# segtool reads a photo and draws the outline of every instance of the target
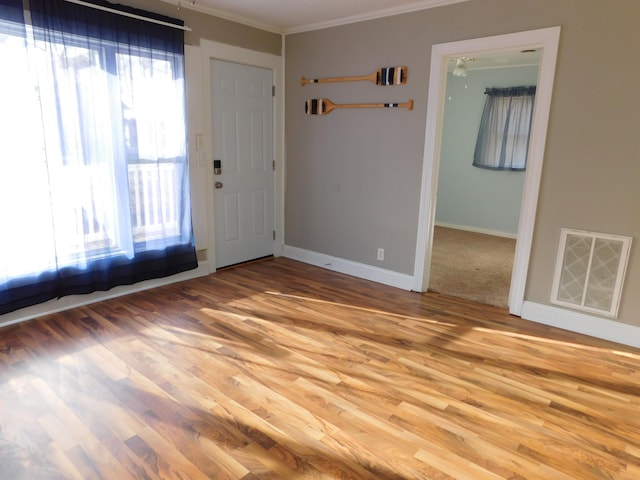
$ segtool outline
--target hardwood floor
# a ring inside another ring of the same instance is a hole
[[[523,321],[499,309],[443,296],[402,291],[279,258],[222,271],[211,276],[103,302],[0,329],[0,479],[9,479],[416,479],[572,479],[640,479],[640,351]]]

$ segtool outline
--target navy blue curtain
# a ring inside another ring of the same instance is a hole
[[[0,78],[0,195],[0,314],[71,294],[83,294],[179,273],[197,267],[191,222],[186,133],[183,31],[59,0],[31,0],[29,5],[32,28],[27,39],[21,0],[0,0],[0,56],[11,73]],[[127,8],[128,12],[180,25],[180,21]],[[99,4],[122,10],[126,7],[95,1]]]
[[[22,0],[0,0],[0,10],[1,12],[0,17],[5,23],[4,28],[8,30],[9,28],[9,23],[13,23],[20,29],[24,30],[24,25],[23,4]]]

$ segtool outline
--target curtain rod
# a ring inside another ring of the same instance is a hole
[[[80,0],[64,0],[68,2],[100,10],[145,21],[187,31],[192,31],[192,29],[186,26],[179,25],[138,15],[99,5],[94,4]]]

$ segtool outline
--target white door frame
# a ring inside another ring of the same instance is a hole
[[[528,160],[521,206],[517,240],[509,296],[509,313],[516,315],[521,314],[531,249],[548,124],[560,31],[560,26],[542,29],[441,44],[432,46],[421,191],[413,284],[414,291],[426,291],[429,283],[432,250],[441,144],[447,69],[448,60],[453,57],[468,56],[518,49],[543,48],[539,70]]]
[[[272,70],[275,89],[275,98],[273,111],[274,159],[275,163],[274,208],[274,226],[276,233],[273,253],[276,257],[282,255],[284,242],[284,178],[285,173],[284,162],[284,62],[283,57],[265,53],[217,42],[202,39],[200,45],[202,57],[204,123],[205,151],[208,160],[206,169],[207,181],[207,207],[209,272],[215,272],[217,262],[215,256],[215,231],[213,194],[214,180],[212,164],[213,156],[212,134],[211,87],[210,60],[214,59],[260,67]]]

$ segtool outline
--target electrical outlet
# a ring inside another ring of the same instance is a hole
[[[378,248],[377,253],[377,260],[382,261],[384,260],[384,248]]]

